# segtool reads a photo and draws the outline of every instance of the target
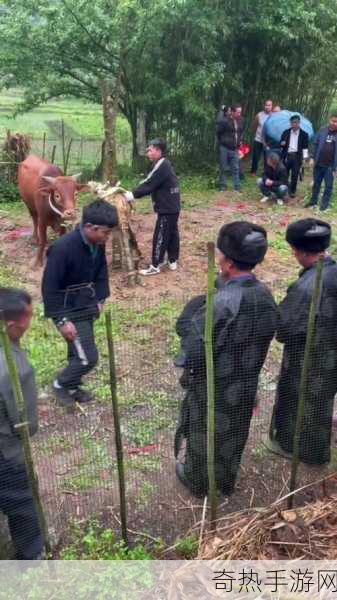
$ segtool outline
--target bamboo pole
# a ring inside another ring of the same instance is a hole
[[[117,393],[116,377],[115,358],[112,330],[111,312],[109,310],[105,315],[106,332],[108,344],[110,381],[110,386],[114,423],[115,439],[117,462],[119,485],[120,505],[121,523],[122,537],[127,547],[128,545],[127,520],[127,511],[126,496],[125,479],[123,455],[123,448],[121,434],[119,415]]]
[[[300,444],[300,439],[302,428],[303,419],[305,412],[306,399],[308,388],[308,377],[312,364],[312,358],[314,346],[315,336],[316,317],[318,312],[321,293],[322,277],[324,259],[320,258],[316,264],[316,273],[313,293],[311,301],[308,322],[303,364],[301,376],[298,405],[295,431],[293,443],[293,451],[291,467],[291,474],[289,486],[289,492],[291,493],[295,490],[296,484],[296,480],[299,462]],[[287,505],[291,509],[293,505],[294,495],[288,497]]]
[[[31,451],[29,429],[29,424],[27,417],[26,406],[22,390],[16,363],[13,354],[11,343],[5,329],[4,323],[0,318],[0,342],[4,349],[4,353],[13,390],[14,401],[16,406],[16,410],[20,417],[21,422],[15,426],[21,439],[28,479],[30,483],[32,492],[33,499],[37,513],[40,527],[43,534],[45,547],[47,554],[51,553],[51,548],[47,524],[39,493],[38,479],[35,470]]]
[[[215,529],[217,506],[217,499],[215,475],[215,396],[214,373],[213,348],[213,323],[215,280],[214,266],[215,258],[215,246],[213,242],[207,243],[208,259],[208,282],[206,311],[205,334],[206,367],[207,373],[207,405],[208,409],[207,420],[207,456],[208,478],[208,494],[210,506],[211,518],[211,525]]]

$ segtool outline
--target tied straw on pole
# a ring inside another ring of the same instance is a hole
[[[305,347],[303,364],[301,376],[297,414],[294,438],[293,443],[293,453],[291,467],[291,473],[289,487],[290,494],[295,490],[298,467],[300,459],[300,441],[302,426],[305,410],[306,399],[308,388],[308,376],[312,365],[312,361],[315,338],[315,334],[316,320],[318,312],[322,286],[323,258],[320,258],[316,264],[316,273],[313,292],[310,307],[306,340]],[[293,494],[288,497],[287,505],[291,509],[293,505],[294,496]]]
[[[15,425],[15,428],[18,432],[21,439],[28,479],[30,483],[34,502],[41,530],[43,534],[46,553],[51,554],[51,548],[46,520],[39,493],[38,479],[35,470],[31,451],[29,431],[29,424],[27,417],[26,406],[21,386],[16,362],[14,358],[10,340],[7,334],[3,320],[0,317],[0,342],[3,348],[10,378],[13,389],[13,396],[16,407],[16,411],[20,416],[21,422]]]
[[[105,321],[108,346],[109,360],[110,382],[111,399],[112,403],[114,423],[115,439],[117,462],[119,485],[120,505],[121,525],[122,537],[126,546],[128,546],[127,513],[125,479],[123,455],[123,449],[120,425],[117,392],[116,376],[115,357],[112,330],[112,325],[111,312],[109,311],[105,313]]]
[[[206,365],[207,377],[207,405],[208,409],[207,420],[207,455],[208,477],[208,492],[210,507],[211,527],[215,528],[217,508],[217,498],[215,474],[215,396],[214,373],[213,348],[213,321],[214,305],[215,283],[215,246],[213,242],[207,243],[208,259],[208,277],[207,300],[206,311],[205,334]]]

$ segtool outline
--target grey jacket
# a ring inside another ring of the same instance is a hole
[[[14,396],[13,389],[9,375],[3,348],[0,347],[0,452],[6,460],[12,459],[18,462],[23,462],[24,458],[21,441],[19,435],[14,426],[22,421],[21,417],[17,409]],[[27,417],[29,423],[30,435],[36,433],[38,426],[37,403],[37,391],[33,369],[28,361],[25,353],[16,344],[12,344],[12,349],[17,365],[24,398],[26,403]]]

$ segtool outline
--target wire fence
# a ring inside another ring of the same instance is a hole
[[[127,525],[132,534],[143,533],[170,543],[200,520],[207,487],[207,399],[205,357],[203,338],[205,295],[191,301],[185,295],[175,295],[157,302],[149,298],[106,305],[111,313],[116,375],[116,387],[122,439],[126,493]],[[226,291],[219,289],[216,298],[213,342],[215,368],[215,476],[218,493],[218,516],[249,507],[268,506],[288,493],[291,464],[288,453],[292,453],[305,344],[305,330],[277,334],[279,341],[273,336],[279,326],[272,298],[265,288],[251,288],[242,295],[242,288],[229,298]],[[120,530],[121,520],[115,424],[111,398],[111,377],[105,318],[101,316],[95,323],[95,336],[100,358],[98,366],[86,376],[86,388],[94,398],[92,402],[75,401],[66,407],[60,405],[50,387],[67,363],[67,345],[52,323],[43,319],[38,309],[33,328],[24,341],[27,354],[35,369],[39,391],[39,431],[32,439],[32,451],[39,482],[40,494],[53,544],[65,539],[71,522],[83,523],[97,517],[105,526]],[[301,461],[295,485],[300,488],[337,469],[335,449],[330,452],[332,411],[336,386],[336,326],[330,308],[315,325],[326,333],[317,337],[306,396],[299,448]],[[91,356],[93,337],[80,334],[84,355]],[[299,493],[299,502],[311,500],[310,491]],[[6,489],[6,479],[1,479],[0,488]],[[181,465],[176,474],[176,458]]]

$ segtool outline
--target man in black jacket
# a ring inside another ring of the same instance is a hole
[[[263,177],[258,179],[258,186],[263,195],[260,201],[262,203],[267,202],[272,196],[276,197],[278,205],[283,205],[288,198],[288,174],[286,168],[277,153],[271,152],[267,158],[265,171]]]
[[[53,385],[53,390],[59,402],[66,406],[73,405],[75,401],[85,402],[91,399],[88,393],[80,388],[82,377],[94,368],[98,361],[98,353],[94,336],[94,320],[98,317],[104,302],[110,293],[105,248],[105,244],[113,227],[118,225],[117,209],[104,200],[96,200],[83,209],[82,222],[76,229],[57,240],[47,252],[47,261],[42,282],[42,293],[46,317],[52,318],[68,346],[68,364],[59,374]]]
[[[294,222],[287,228],[286,239],[302,269],[297,280],[290,286],[284,299],[279,305],[280,317],[276,338],[284,345],[282,362],[270,432],[270,439],[266,445],[272,452],[288,458],[293,452],[298,406],[311,300],[314,289],[317,263],[319,259],[323,259],[323,271],[318,312],[315,316],[315,334],[312,359],[306,389],[304,413],[301,427],[299,457],[306,464],[321,465],[330,461],[331,430],[334,400],[337,390],[337,264],[326,252],[331,240],[331,228],[328,222],[312,218],[308,218]]]
[[[236,119],[234,114],[232,114],[231,109],[224,107],[217,119],[216,130],[219,148],[219,167],[220,171],[219,184],[220,191],[226,191],[226,180],[225,171],[228,165],[232,174],[234,190],[239,192],[241,188],[240,183],[239,152],[238,151],[243,134],[243,123],[242,119]]]
[[[306,161],[309,157],[308,149],[309,143],[309,136],[300,126],[300,115],[294,115],[290,117],[290,128],[284,131],[281,137],[282,159],[287,169],[288,177],[291,173],[290,190],[290,197],[295,197],[296,193],[298,179],[302,164],[304,158]]]
[[[223,494],[230,495],[233,491],[242,455],[248,436],[256,395],[259,375],[277,324],[277,309],[271,294],[264,284],[258,281],[252,272],[255,266],[263,261],[267,248],[267,232],[260,226],[244,221],[228,223],[220,229],[217,243],[222,282],[218,282],[214,302],[213,346],[215,389],[215,473],[217,489]],[[177,365],[184,368],[180,383],[187,390],[181,409],[175,440],[176,473],[181,482],[196,496],[205,496],[208,490],[207,455],[207,385],[204,330],[206,313],[206,297],[199,296],[187,304],[177,322],[176,330],[181,339],[181,351]]]
[[[167,150],[165,141],[158,139],[150,140],[147,152],[147,156],[154,166],[144,181],[131,192],[126,192],[125,196],[128,202],[151,194],[154,210],[157,214],[157,220],[153,237],[152,252],[152,263],[145,269],[140,270],[140,275],[155,275],[160,273],[160,269],[165,263],[165,256],[167,252],[169,270],[175,271],[177,267],[177,262],[179,258],[179,252],[180,242],[178,224],[180,209],[180,192],[178,180],[170,162],[166,157]]]
[[[10,288],[0,288],[0,314],[5,323],[7,333],[11,342],[13,355],[16,363],[26,409],[23,415],[16,403],[12,382],[9,374],[4,349],[0,346],[0,509],[8,518],[9,529],[16,552],[16,558],[23,560],[36,560],[42,557],[44,542],[27,472],[22,443],[19,433],[18,425],[28,418],[30,435],[35,434],[38,428],[37,398],[38,396],[33,369],[20,345],[20,340],[29,327],[33,313],[32,300],[29,294],[25,290]]]

